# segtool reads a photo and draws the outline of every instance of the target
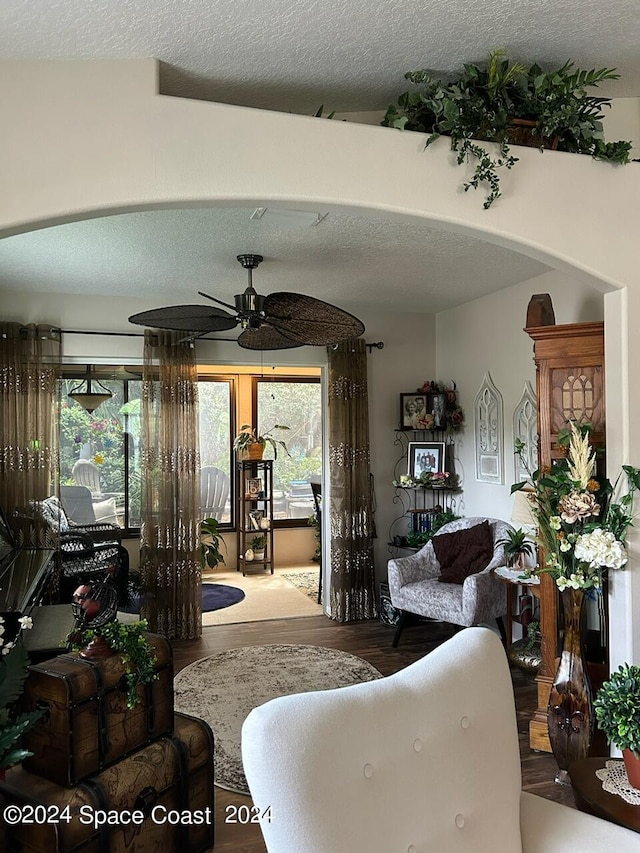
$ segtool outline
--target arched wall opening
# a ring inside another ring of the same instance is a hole
[[[575,155],[522,149],[517,169],[503,179],[504,197],[488,211],[483,210],[479,194],[461,192],[462,171],[452,167],[452,155],[444,139],[425,152],[423,136],[380,128],[166,97],[157,94],[157,63],[149,60],[126,62],[17,63],[0,80],[5,126],[0,143],[5,203],[0,210],[0,237],[91,216],[154,208],[228,205],[272,204],[298,208],[359,211],[389,217],[409,217],[441,228],[469,234],[534,257],[559,270],[566,269],[604,292],[607,339],[607,399],[612,471],[623,461],[640,462],[640,440],[630,426],[640,421],[640,392],[629,381],[630,365],[640,362],[640,340],[630,338],[627,330],[640,324],[640,291],[635,232],[640,184],[639,169],[625,171]],[[640,582],[630,571],[614,591],[612,607],[619,613],[624,637],[614,639],[613,659],[640,657]],[[637,547],[632,539],[632,562],[638,568]]]

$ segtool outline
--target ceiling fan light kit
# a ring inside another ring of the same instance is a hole
[[[276,292],[263,297],[253,288],[252,273],[264,259],[260,254],[240,254],[236,259],[248,273],[248,285],[244,292],[234,296],[234,306],[202,292],[198,294],[229,310],[201,305],[179,305],[145,311],[128,317],[130,322],[154,328],[177,330],[194,333],[200,336],[208,333],[229,330],[239,325],[242,330],[236,342],[243,348],[254,350],[269,350],[293,348],[301,346],[329,346],[362,335],[365,327],[360,320],[343,310],[316,298],[291,292]]]

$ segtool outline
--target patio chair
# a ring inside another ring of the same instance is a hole
[[[79,459],[74,464],[72,468],[72,476],[76,485],[88,487],[92,497],[99,498],[102,494],[100,479],[99,469],[95,463],[90,460],[84,459]]]
[[[219,521],[221,520],[225,510],[230,488],[230,477],[218,467],[212,466],[206,466],[201,469],[201,489],[200,512],[202,518],[213,518]]]

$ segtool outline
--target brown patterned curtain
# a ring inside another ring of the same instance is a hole
[[[364,339],[355,339],[329,349],[329,435],[331,560],[330,607],[331,618],[341,622],[377,617],[373,553],[373,533],[372,491],[370,481],[370,458],[366,351]]]
[[[14,527],[20,544],[36,547],[45,545],[45,534],[51,535],[49,529],[42,519],[26,519],[31,515],[29,503],[56,493],[58,477],[59,385],[61,354],[61,333],[49,325],[0,322],[0,504]]]
[[[143,593],[141,615],[149,621],[149,629],[168,638],[195,639],[201,635],[201,568],[199,546],[199,478],[197,376],[193,342],[179,342],[184,333],[145,331],[142,402],[142,472],[141,570]]]

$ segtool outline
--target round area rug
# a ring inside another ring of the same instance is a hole
[[[341,687],[372,680],[382,677],[379,671],[362,659],[342,651],[307,645],[274,645],[243,647],[207,657],[191,664],[177,674],[174,680],[175,710],[203,719],[212,727],[215,741],[214,762],[215,785],[242,794],[249,794],[241,759],[241,726],[252,709],[278,696]]]
[[[224,584],[202,583],[202,613],[210,612],[226,608],[238,603],[245,598],[245,592],[238,588]],[[131,613],[140,613],[140,596],[138,595],[133,598],[132,603],[125,608],[119,608],[122,612]]]

